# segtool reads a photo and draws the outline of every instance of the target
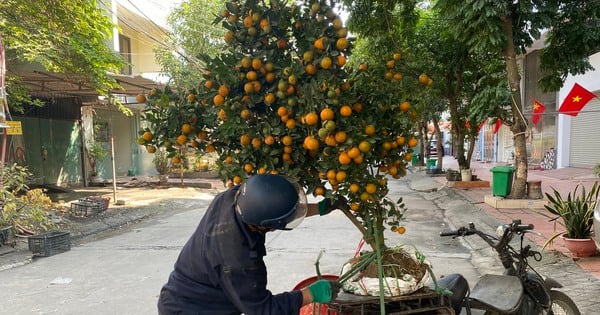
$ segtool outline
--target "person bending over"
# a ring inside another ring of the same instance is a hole
[[[271,314],[275,315],[298,314],[301,306],[312,303],[328,303],[335,299],[340,288],[339,283],[321,279],[302,289],[273,295],[267,288],[267,271],[263,259],[266,254],[265,243],[265,233],[276,230],[290,230],[298,226],[305,216],[318,214],[323,215],[335,209],[348,209],[347,201],[342,196],[333,202],[326,198],[317,204],[308,204],[303,190],[298,184],[283,176],[266,174],[251,176],[245,183],[233,187],[217,195],[211,203],[196,229],[182,249],[166,284],[162,287],[158,302],[158,311],[160,315],[178,314],[193,314],[228,315],[235,314],[256,315]]]

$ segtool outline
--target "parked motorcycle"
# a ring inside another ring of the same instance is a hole
[[[540,252],[532,250],[530,245],[524,245],[524,235],[533,231],[533,224],[522,224],[520,220],[515,220],[511,223],[502,225],[498,229],[499,238],[476,229],[473,223],[453,231],[442,231],[439,236],[467,236],[475,234],[479,236],[496,251],[505,270],[504,275],[486,274],[480,279],[471,291],[465,278],[457,274],[449,275],[439,280],[438,284],[453,292],[452,301],[457,314],[463,309],[470,315],[472,309],[484,310],[486,314],[559,314],[580,315],[579,309],[570,297],[557,289],[563,286],[556,281],[547,277],[542,277],[528,262],[529,256],[539,262],[543,257]],[[516,250],[509,244],[515,235],[520,236],[520,249]]]

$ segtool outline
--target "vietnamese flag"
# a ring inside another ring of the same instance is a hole
[[[537,125],[541,116],[541,115],[545,110],[545,106],[535,99],[534,98],[534,102],[532,112],[532,120],[533,124]]]
[[[499,117],[496,121],[495,126],[494,124],[493,134],[496,134],[500,128],[502,124],[502,122],[500,118]]]
[[[577,116],[579,112],[588,102],[596,96],[589,91],[584,88],[577,83],[575,83],[573,87],[561,105],[558,112],[564,114],[572,116]]]
[[[482,129],[486,122],[486,120],[483,120],[480,124],[478,128],[478,132]]]
[[[487,120],[483,120],[478,127],[478,131],[480,131],[483,126],[485,125],[486,121]],[[470,129],[470,122],[468,121],[465,122],[465,127],[466,129]]]

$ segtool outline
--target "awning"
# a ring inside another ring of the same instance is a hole
[[[80,97],[83,102],[94,102],[98,100],[98,93],[92,86],[86,78],[80,75],[56,73],[35,70],[33,71],[8,71],[13,75],[21,78],[21,84],[27,87],[33,96],[39,95],[58,94],[68,96]],[[120,76],[113,76],[123,89],[115,89],[111,91],[111,94],[129,96],[148,93],[151,89],[156,88],[163,84],[140,76]]]

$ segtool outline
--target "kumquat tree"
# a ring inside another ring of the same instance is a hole
[[[432,83],[416,74],[403,73],[403,53],[395,53],[378,63],[368,64],[353,59],[353,68],[345,63],[351,58],[353,42],[341,19],[325,1],[308,1],[299,5],[278,0],[267,3],[254,1],[231,1],[215,21],[224,27],[224,39],[229,48],[214,58],[205,57],[204,83],[196,90],[175,93],[171,90],[150,92],[145,118],[151,125],[140,132],[140,143],[150,148],[163,146],[176,158],[182,146],[218,153],[218,174],[229,185],[237,185],[253,174],[282,174],[297,180],[309,193],[326,198],[347,197],[351,208],[343,212],[361,232],[376,253],[385,248],[383,232],[386,228],[403,233],[404,229],[400,224],[404,210],[403,200],[393,201],[388,196],[388,178],[398,178],[406,174],[406,164],[412,160],[413,148],[418,144],[412,133],[415,117],[410,102]]]

